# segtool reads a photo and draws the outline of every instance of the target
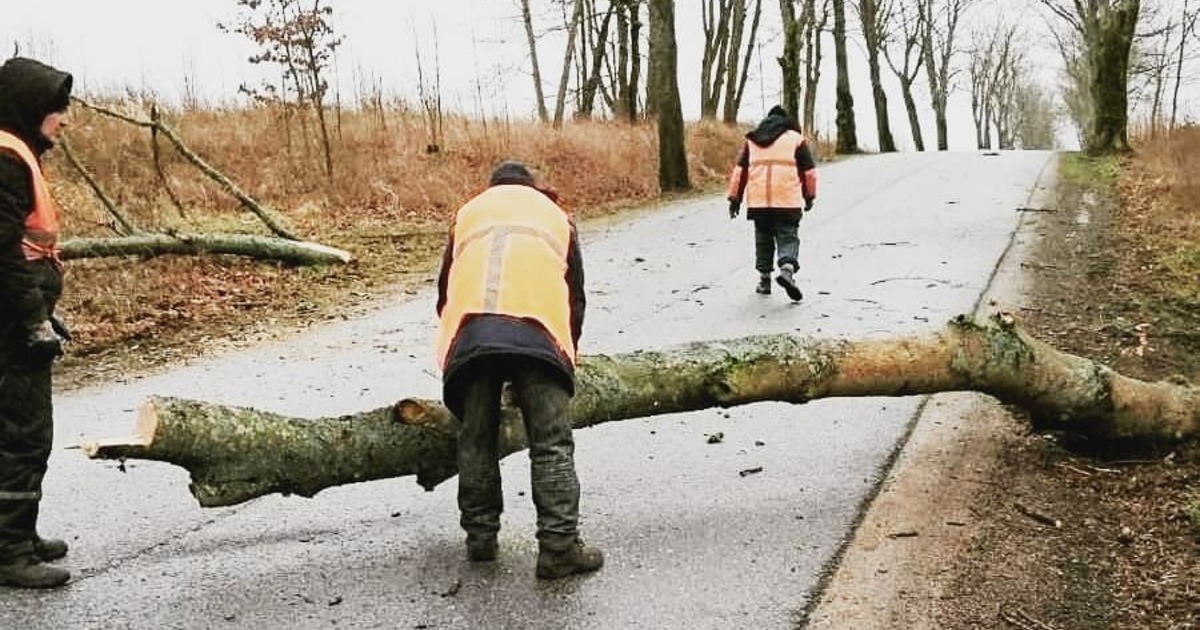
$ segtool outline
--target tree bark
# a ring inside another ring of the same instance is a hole
[[[582,24],[583,14],[583,0],[575,0],[573,9],[567,25],[568,35],[559,84],[557,92],[555,110],[552,126],[557,129],[562,128],[567,87],[569,80],[572,61],[574,57],[577,34]]]
[[[658,126],[660,190],[664,192],[689,190],[691,186],[689,177],[685,143],[685,133],[678,83],[678,69],[673,0],[649,0],[651,82],[647,87],[654,95],[655,110]]]
[[[860,151],[857,138],[853,98],[850,88],[846,37],[845,0],[833,0],[834,18],[834,28],[833,33],[835,45],[836,81],[836,127],[837,131],[836,152],[842,154],[854,154]]]
[[[793,4],[794,0],[780,0],[780,11],[782,28],[783,46],[781,55],[777,59],[781,73],[781,87],[783,107],[794,116],[801,116],[800,93],[800,47],[801,25],[797,18]]]
[[[521,0],[522,19],[529,50],[537,111],[540,122],[544,124],[549,122],[549,115],[546,108],[545,99],[537,51],[536,41],[529,4],[529,0]]]
[[[882,85],[879,56],[882,47],[888,36],[888,23],[891,17],[890,7],[886,2],[881,3],[877,0],[859,0],[858,8],[867,54],[869,77],[872,88],[872,94],[876,120],[879,152],[896,152],[896,146],[890,127],[889,113],[886,93]]]
[[[805,82],[803,129],[812,137],[817,137],[816,122],[816,102],[817,90],[820,80],[823,55],[822,37],[829,17],[829,0],[822,0],[819,21],[816,14],[816,5],[814,0],[805,0],[804,17],[801,19],[805,53]]]
[[[860,341],[816,340],[790,335],[771,335],[687,344],[664,350],[589,356],[580,361],[570,415],[575,429],[612,421],[769,401],[800,403],[827,397],[910,395],[975,390],[1027,408],[1037,428],[1065,429],[1099,440],[1181,440],[1200,436],[1200,386],[1182,381],[1145,382],[1126,377],[1095,361],[1063,353],[1027,334],[1005,313],[978,323],[959,316],[940,331],[919,337]],[[457,421],[438,400],[405,399],[390,407],[322,419],[293,418],[257,410],[158,396],[142,404],[133,438],[85,442],[82,446],[88,458],[158,460],[182,466],[191,472],[191,491],[202,507],[227,506],[275,492],[311,497],[326,487],[413,474],[427,491],[455,474]],[[526,448],[517,410],[505,405],[500,452],[509,454]]]
[[[140,233],[132,235],[110,238],[76,238],[67,240],[60,245],[63,260],[118,256],[155,256],[169,254],[226,254],[273,260],[301,266],[349,262],[352,257],[349,252],[317,243],[243,234],[187,234]]]

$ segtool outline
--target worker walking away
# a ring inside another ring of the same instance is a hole
[[[817,177],[815,163],[806,138],[795,121],[782,106],[774,106],[756,128],[747,133],[738,158],[730,174],[727,193],[730,219],[737,218],[744,195],[747,209],[747,219],[755,223],[755,263],[759,276],[756,293],[771,294],[771,272],[778,267],[776,281],[793,301],[800,301],[803,296],[795,277],[799,267],[798,225],[804,213],[812,210],[817,193]]]
[[[461,526],[466,532],[467,557],[473,561],[493,561],[497,556],[497,537],[503,505],[498,446],[503,385],[510,382],[515,403],[521,411],[529,445],[533,502],[537,513],[537,578],[552,579],[599,569],[604,564],[601,551],[583,542],[578,533],[580,489],[574,462],[574,442],[567,408],[574,393],[574,371],[585,306],[583,265],[576,227],[553,191],[538,185],[529,170],[520,162],[506,161],[493,170],[487,189],[464,204],[456,213],[442,260],[437,308],[441,323],[437,351],[443,373],[444,402],[461,422],[457,456]]]

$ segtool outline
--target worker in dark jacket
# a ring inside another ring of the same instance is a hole
[[[41,538],[36,531],[42,485],[52,445],[51,364],[62,352],[61,326],[57,331],[51,322],[62,287],[62,266],[58,253],[59,212],[41,170],[40,156],[54,145],[66,124],[72,76],[32,59],[13,57],[0,66],[0,300],[5,306],[0,312],[0,585],[28,588],[54,588],[67,582],[71,576],[67,570],[44,563],[63,557],[68,552],[65,541]]]
[[[727,194],[731,219],[737,217],[744,194],[747,207],[747,218],[755,223],[756,268],[760,276],[756,291],[762,294],[771,293],[771,274],[777,264],[779,271],[776,280],[792,300],[799,301],[804,296],[796,284],[795,275],[799,267],[798,225],[804,213],[812,210],[817,193],[817,181],[815,163],[807,141],[798,124],[781,106],[774,106],[755,129],[745,135],[745,141],[729,178]]]
[[[574,393],[574,371],[585,306],[582,261],[576,227],[553,191],[539,186],[527,168],[519,162],[504,162],[493,171],[487,189],[467,202],[456,213],[441,267],[437,308],[441,326],[437,352],[444,375],[444,401],[462,423],[458,437],[459,504],[469,560],[494,561],[503,503],[498,450],[502,387],[509,382],[522,415],[529,445],[533,502],[536,508],[539,549],[536,576],[549,580],[599,569],[603,563],[601,551],[583,543],[578,534],[579,486],[574,463],[574,445],[567,405]]]

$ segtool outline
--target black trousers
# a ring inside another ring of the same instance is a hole
[[[47,470],[53,437],[51,367],[29,369],[0,362],[0,564],[32,554],[43,479]]]
[[[799,250],[798,227],[801,216],[797,213],[782,213],[776,214],[764,213],[754,217],[755,235],[756,269],[763,275],[771,274],[777,264],[781,269],[784,264],[791,264],[795,270],[799,268],[798,259]]]
[[[543,547],[558,550],[568,548],[578,536],[579,486],[574,463],[574,444],[568,412],[570,394],[554,368],[539,360],[509,355],[491,355],[475,359],[463,368],[462,378],[461,425],[458,437],[459,503],[462,527],[470,537],[494,536],[499,529],[503,502],[498,448],[502,386],[509,381],[522,416],[529,445],[533,502],[537,512],[537,538]]]

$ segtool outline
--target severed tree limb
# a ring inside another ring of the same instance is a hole
[[[766,401],[801,403],[818,398],[856,396],[902,396],[953,391],[978,391],[1027,408],[1041,428],[1062,428],[1103,440],[1138,439],[1181,440],[1200,436],[1200,387],[1185,381],[1145,382],[1126,377],[1095,361],[1064,353],[1026,334],[1008,314],[998,314],[980,323],[960,316],[938,332],[926,336],[864,341],[815,340],[791,335],[758,336],[687,344],[664,350],[584,357],[577,370],[577,391],[570,408],[573,426],[580,428],[612,421]],[[87,457],[110,459],[138,458],[169,462],[187,468],[192,474],[191,491],[202,506],[231,505],[274,492],[312,496],[324,488],[347,483],[411,475],[427,490],[456,474],[455,455],[457,420],[439,401],[409,398],[389,407],[332,418],[301,419],[250,409],[156,396],[142,405],[135,437],[83,444]],[[500,444],[504,455],[526,448],[518,411],[507,405]]]
[[[77,158],[67,137],[63,136],[59,144],[72,167],[81,175],[109,213],[118,223],[119,229],[113,228],[118,234],[127,235],[141,233],[140,229],[117,207],[115,202],[109,197]]]
[[[137,126],[146,127],[161,133],[172,143],[180,154],[211,179],[219,184],[261,220],[271,232],[282,238],[290,240],[301,240],[281,224],[282,220],[275,212],[259,204],[231,180],[206,162],[189,148],[172,128],[164,123],[157,117],[153,120],[146,120],[127,115],[72,97],[72,100],[87,108],[97,112]]]
[[[230,254],[262,259],[270,259],[296,265],[312,265],[350,262],[350,252],[317,243],[246,234],[220,234],[204,233],[192,234],[142,233],[118,238],[74,238],[61,243],[62,258],[66,260],[82,258],[114,256],[154,256],[168,254]]]

